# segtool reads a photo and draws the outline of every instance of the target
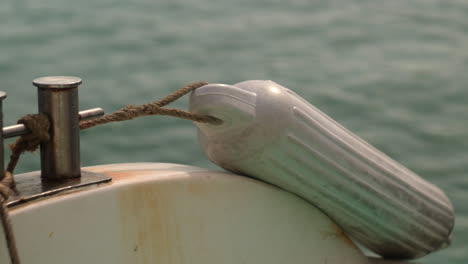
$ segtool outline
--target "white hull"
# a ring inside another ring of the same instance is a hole
[[[259,181],[231,174],[182,165],[155,163],[135,163],[88,167],[83,170],[111,175],[114,180],[110,183],[66,194],[61,194],[15,207],[10,211],[22,264],[89,263],[110,263],[114,264],[147,263],[213,264],[306,263],[349,264],[368,263],[367,259],[339,227],[315,207],[295,195]],[[0,263],[10,263],[4,240],[0,238]]]

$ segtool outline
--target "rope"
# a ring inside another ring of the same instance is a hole
[[[36,114],[27,115],[19,119],[18,123],[24,124],[31,132],[18,138],[16,142],[10,145],[11,152],[10,159],[7,169],[3,178],[0,182],[0,215],[10,257],[11,263],[16,264],[20,263],[11,221],[8,213],[8,209],[6,203],[10,195],[14,193],[12,189],[15,187],[13,172],[17,164],[21,154],[27,151],[34,152],[42,142],[46,142],[50,139],[49,132],[50,123],[47,116],[44,114],[40,113]]]
[[[50,126],[50,122],[48,118],[44,113],[26,115],[18,120],[18,122],[24,124],[31,132],[18,138],[16,142],[10,145],[11,152],[8,166],[4,176],[0,181],[0,216],[2,223],[12,264],[20,264],[19,258],[12,226],[8,212],[7,203],[9,196],[13,194],[15,186],[13,172],[17,164],[22,153],[26,151],[32,152],[36,150],[40,144],[50,140],[49,130]],[[113,122],[129,120],[142,116],[153,115],[167,115],[203,123],[207,123],[215,125],[223,124],[221,120],[212,116],[196,114],[177,109],[163,108],[165,106],[173,102],[188,93],[209,83],[203,82],[194,82],[163,98],[157,101],[137,106],[129,105],[111,114],[102,117],[80,122],[80,129],[87,129],[95,126]]]
[[[13,173],[19,159],[20,155],[26,151],[33,152],[37,149],[42,142],[47,142],[50,138],[49,131],[50,123],[48,117],[42,113],[37,114],[30,114],[23,117],[18,120],[18,124],[24,124],[31,132],[18,138],[16,142],[10,145],[11,152],[10,159],[7,169],[7,171]]]
[[[167,96],[160,100],[145,104],[136,106],[132,105],[129,105],[109,115],[87,121],[80,122],[80,129],[87,129],[95,126],[112,122],[130,120],[141,116],[154,115],[167,115],[203,123],[209,123],[215,125],[222,124],[221,120],[212,116],[200,115],[177,109],[163,108],[162,107],[171,103],[186,94],[198,88],[207,84],[206,82],[194,82]]]
[[[10,258],[12,264],[20,264],[20,263],[15,237],[13,231],[11,220],[9,216],[6,202],[8,198],[13,192],[8,186],[12,185],[14,181],[12,173],[7,170],[4,176],[0,183],[0,216],[6,240]]]

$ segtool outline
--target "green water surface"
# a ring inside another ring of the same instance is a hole
[[[127,104],[141,104],[157,99],[192,81],[199,80],[230,84],[251,79],[271,79],[295,91],[355,133],[444,190],[453,201],[457,214],[453,243],[450,247],[419,260],[426,264],[444,263],[455,264],[468,263],[468,66],[468,1],[404,0],[293,0],[289,1],[245,0],[218,1],[208,0],[80,0],[3,0],[0,4],[0,89],[9,94],[4,104],[5,124],[13,124],[18,117],[36,111],[36,92],[30,81],[37,77],[51,75],[72,75],[82,77],[85,82],[80,89],[81,109],[101,106],[109,113]],[[191,122],[167,117],[147,117],[129,122],[111,124],[82,132],[82,165],[146,161],[179,163],[214,168],[197,146],[196,130]],[[28,154],[21,161],[17,172],[39,169],[39,154]],[[187,98],[176,103],[174,107],[187,108]]]

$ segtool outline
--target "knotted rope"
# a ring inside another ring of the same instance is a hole
[[[3,227],[11,261],[12,264],[18,264],[20,263],[13,230],[6,203],[10,195],[14,193],[12,189],[15,187],[13,172],[19,159],[20,155],[26,151],[35,151],[42,142],[46,142],[50,139],[49,132],[50,122],[45,114],[40,113],[36,114],[26,115],[18,120],[18,124],[23,124],[32,132],[18,138],[16,142],[10,145],[11,153],[9,162],[3,178],[0,182],[0,216]]]
[[[40,144],[49,141],[50,137],[49,133],[50,123],[48,118],[44,113],[27,115],[19,119],[18,123],[24,124],[27,129],[31,132],[18,138],[16,142],[10,145],[11,154],[9,163],[4,176],[0,181],[0,216],[2,223],[12,264],[20,264],[20,262],[12,227],[8,212],[7,203],[8,198],[14,193],[15,183],[14,184],[13,172],[22,153],[26,151],[32,152],[36,150]],[[222,120],[212,116],[196,114],[177,109],[163,108],[165,106],[173,102],[188,93],[209,83],[203,82],[194,82],[163,98],[157,101],[137,106],[129,105],[111,114],[102,117],[80,122],[80,129],[85,129],[112,122],[130,120],[141,116],[154,115],[167,115],[194,121],[216,125],[222,124]]]

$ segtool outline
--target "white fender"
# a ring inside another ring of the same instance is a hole
[[[446,245],[453,227],[454,219],[454,211],[450,201],[440,189],[424,180],[347,130],[316,108],[288,89],[271,81],[246,81],[234,85],[212,84],[199,88],[192,93],[190,103],[191,112],[211,115],[222,119],[224,123],[218,126],[206,124],[198,124],[200,142],[209,159],[228,170],[257,178],[281,187],[304,198],[318,207],[331,217],[355,240],[384,257],[409,259],[425,255]]]

